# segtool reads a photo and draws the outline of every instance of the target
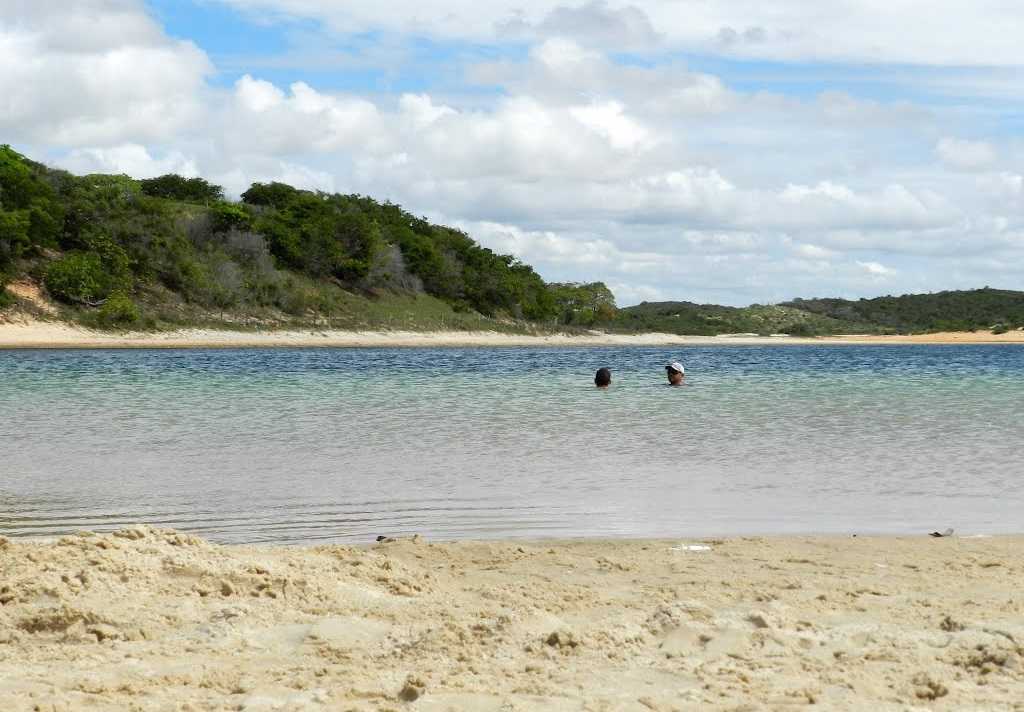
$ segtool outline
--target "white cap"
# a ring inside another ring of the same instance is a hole
[[[685,371],[684,367],[680,362],[676,361],[669,364],[666,367],[667,370],[672,370],[680,373],[685,375]]]

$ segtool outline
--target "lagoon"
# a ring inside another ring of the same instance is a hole
[[[1021,532],[1024,503],[1024,348],[1017,346],[727,346],[682,347],[147,350],[0,351],[0,535],[52,536],[83,529],[103,531],[138,522],[185,530],[225,543],[357,542],[416,533],[435,539],[487,538],[662,537],[752,534],[915,534],[951,527],[964,534]],[[665,387],[662,364],[679,359],[688,367],[687,387]],[[612,367],[614,383],[607,392],[592,388],[593,371],[602,365]]]

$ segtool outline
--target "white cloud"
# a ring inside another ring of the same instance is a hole
[[[425,94],[414,95],[405,93],[399,100],[400,113],[409,120],[411,130],[422,130],[430,126],[443,118],[456,115],[456,111],[450,107],[442,105],[435,105],[431,97]]]
[[[858,226],[875,228],[934,227],[947,224],[956,218],[957,213],[940,195],[927,191],[915,192],[900,184],[891,184],[876,192],[866,194],[858,193],[847,186],[824,180],[815,186],[789,185],[779,195],[779,209],[783,210],[782,224],[787,226],[810,225],[838,227],[845,226]]]
[[[284,13],[289,16],[315,19],[344,34],[374,30],[459,39],[492,40],[511,31],[531,37],[569,34],[582,41],[610,49],[627,49],[658,41],[671,48],[745,58],[903,63],[954,66],[1018,66],[1024,63],[1024,16],[1017,5],[1000,0],[935,0],[925,6],[917,2],[887,3],[871,0],[854,3],[839,0],[762,2],[757,0],[708,0],[686,3],[657,0],[623,0],[583,3],[548,0],[494,0],[485,4],[471,0],[437,0],[428,6],[417,0],[392,0],[386,3],[339,3],[332,0],[221,0],[238,8]]]
[[[838,253],[834,250],[829,249],[812,244],[802,243],[804,244],[793,244],[792,251],[798,256],[806,259],[817,260],[827,260],[837,256]]]
[[[928,112],[905,101],[899,101],[888,104],[873,100],[858,98],[846,92],[834,90],[826,90],[817,96],[814,103],[820,110],[823,118],[831,122],[856,124],[863,128],[866,125],[878,124],[885,125],[897,122],[920,121],[925,118]]]
[[[613,282],[607,285],[612,291],[619,305],[631,305],[646,301],[650,302],[674,300],[677,296],[668,291],[647,285],[618,282]]]
[[[73,150],[64,163],[67,168],[78,173],[97,173],[126,174],[136,178],[148,178],[173,173],[194,178],[200,174],[195,160],[187,157],[179,151],[173,151],[161,158],[153,157],[146,147],[136,144],[125,144],[108,148],[86,148]]]
[[[975,141],[944,137],[936,144],[936,152],[943,163],[955,169],[971,171],[989,168],[996,162],[996,153],[994,148],[990,143],[983,141]]]
[[[1005,194],[1012,198],[1019,198],[1024,197],[1024,176],[1019,174],[1005,173],[1001,173],[998,178],[1000,187]]]
[[[497,22],[495,28],[497,35],[524,38],[557,36],[572,37],[582,42],[605,47],[610,46],[646,49],[661,42],[663,38],[654,28],[647,14],[635,5],[614,7],[604,0],[592,0],[576,7],[564,5],[556,5],[538,22],[532,23],[523,11],[514,10],[507,20]]]
[[[285,100],[285,93],[269,82],[253,79],[250,75],[245,75],[235,83],[235,94],[240,106],[249,111],[257,113],[261,113],[284,104]]]
[[[657,297],[740,303],[818,294],[870,295],[880,290],[984,285],[988,268],[1008,280],[1024,280],[1024,178],[998,167],[1015,165],[1013,142],[991,131],[992,142],[964,141],[970,112],[871,99],[848,91],[829,90],[812,97],[742,91],[719,77],[672,62],[650,65],[618,61],[606,50],[617,43],[659,43],[659,51],[688,44],[736,56],[776,56],[784,45],[818,56],[811,30],[786,31],[793,17],[819,18],[814,34],[829,30],[827,10],[787,3],[771,18],[759,4],[738,0],[748,17],[717,0],[688,5],[689,27],[669,26],[670,3],[593,2],[568,6],[526,1],[511,25],[510,7],[443,1],[452,16],[440,23],[441,11],[427,5],[388,20],[395,6],[267,0],[259,6],[329,20],[341,34],[377,24],[391,30],[413,27],[442,36],[489,37],[498,22],[532,44],[521,59],[457,66],[487,91],[429,87],[407,94],[330,92],[312,80],[274,84],[254,68],[228,87],[208,85],[209,61],[193,44],[170,39],[144,11],[141,0],[86,0],[69,10],[44,3],[18,3],[19,23],[1,21],[0,130],[32,155],[81,171],[126,172],[141,177],[172,171],[206,176],[237,196],[253,181],[281,180],[305,188],[368,194],[400,203],[413,212],[464,227],[486,245],[518,255],[553,280],[605,280],[624,303]],[[856,37],[842,36],[847,51]]]
[[[232,153],[254,151],[264,154],[283,155],[336,151],[355,148],[382,147],[388,144],[387,138],[379,133],[380,118],[377,107],[369,101],[355,97],[330,95],[319,92],[303,82],[292,83],[289,95],[268,82],[245,75],[234,84],[234,103],[226,107],[222,129],[227,149]]]
[[[977,175],[975,187],[984,197],[990,223],[988,227],[999,232],[1004,232],[1015,227],[1024,226],[1024,175],[1005,171],[995,173],[984,173]]]
[[[766,241],[756,234],[746,233],[703,232],[694,230],[688,230],[683,232],[683,239],[688,247],[695,251],[705,254],[734,254],[751,253],[763,249],[766,245]]]
[[[651,132],[638,122],[625,114],[623,106],[616,101],[590,104],[592,105],[573,107],[569,110],[570,115],[587,128],[608,141],[612,149],[630,151],[651,148],[655,142]]]
[[[0,57],[4,57],[0,80],[0,132],[9,140],[44,143],[51,146],[116,145],[126,142],[162,141],[173,137],[201,114],[205,78],[213,69],[205,54],[190,42],[169,39],[145,12],[140,3],[123,0],[86,0],[56,6],[49,3],[8,2],[0,15]]]
[[[331,193],[340,189],[334,173],[313,169],[308,166],[278,159],[259,156],[247,158],[244,162],[244,168],[237,167],[204,174],[211,181],[224,187],[228,197],[236,197],[245,191],[255,182],[281,182],[301,189],[321,191]]]
[[[604,63],[604,56],[600,52],[586,49],[571,39],[557,37],[546,40],[535,47],[531,52],[532,57],[554,74],[561,74],[570,77],[576,76],[577,69]]]
[[[856,264],[871,275],[879,277],[886,277],[894,274],[894,270],[890,269],[879,263],[871,261],[865,262],[861,261],[857,261]]]
[[[534,46],[524,62],[483,63],[472,68],[469,75],[479,83],[487,85],[497,84],[506,87],[511,93],[536,97],[549,105],[578,103],[582,97],[597,101],[615,100],[663,116],[678,117],[682,115],[717,115],[734,105],[738,97],[727,89],[718,77],[691,71],[678,64],[646,67],[617,64],[599,51],[583,47],[574,40],[563,38],[549,38]]]
[[[583,239],[568,237],[552,231],[530,231],[511,225],[483,221],[479,222],[460,222],[456,225],[474,234],[481,243],[499,252],[520,256],[527,261],[535,260],[574,268],[616,264],[623,256],[611,242],[599,239]]]

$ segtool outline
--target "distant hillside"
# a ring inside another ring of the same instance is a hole
[[[838,299],[797,299],[780,305],[737,308],[681,302],[646,303],[618,310],[612,292],[602,283],[548,283],[514,256],[497,254],[459,230],[430,223],[393,204],[362,196],[305,191],[280,183],[254,183],[237,203],[225,200],[223,189],[202,179],[170,175],[140,181],[124,175],[75,175],[31,161],[7,146],[0,146],[0,319],[13,310],[105,328],[148,329],[185,326],[311,326],[344,329],[476,329],[526,331],[594,328],[629,333],[654,331],[698,335],[741,333],[815,335],[1024,327],[1024,292],[988,289],[850,301]]]
[[[801,336],[807,336],[846,333],[871,333],[877,330],[872,324],[834,318],[789,306],[755,305],[740,308],[685,302],[645,302],[640,305],[618,309],[616,315],[607,325],[611,330],[629,332],[656,332],[680,334],[711,335],[730,333],[750,333],[763,334],[784,333]]]
[[[610,329],[630,332],[649,331],[683,334],[757,333],[761,334],[782,333],[797,335],[816,335],[874,333],[904,333],[1018,328],[1024,325],[1024,291],[984,289],[856,300],[830,299],[798,299],[771,306],[755,305],[740,308],[679,302],[646,303],[617,310],[609,325]]]
[[[575,284],[549,287],[529,265],[481,246],[460,230],[429,223],[393,205],[362,196],[303,191],[281,183],[253,184],[240,203],[225,201],[222,189],[202,179],[170,175],[140,181],[124,175],[74,175],[33,162],[6,146],[0,146],[0,310],[17,302],[29,312],[33,305],[3,286],[21,280],[31,289],[41,286],[62,317],[95,327],[138,328],[214,324],[312,324],[342,328],[473,328],[530,329],[539,324],[552,328],[567,311],[560,299],[574,294]]]
[[[889,296],[855,301],[839,299],[796,299],[781,305],[823,317],[850,322],[871,324],[880,329],[900,332],[945,331],[969,331],[999,327],[1008,328],[1024,326],[1024,292],[985,288],[971,291],[948,291],[931,294],[906,295],[895,297]]]

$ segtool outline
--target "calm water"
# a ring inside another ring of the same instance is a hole
[[[698,348],[92,351],[0,352],[0,535],[48,535],[86,528],[104,530],[139,521],[193,531],[223,542],[367,541],[377,534],[421,533],[434,538],[676,536],[748,533],[918,533],[951,526],[964,533],[1024,532],[1024,348],[1009,346],[734,346]],[[687,365],[689,386],[664,387],[662,363],[679,358]],[[605,364],[614,370],[613,389],[599,392],[590,385],[594,369]]]

